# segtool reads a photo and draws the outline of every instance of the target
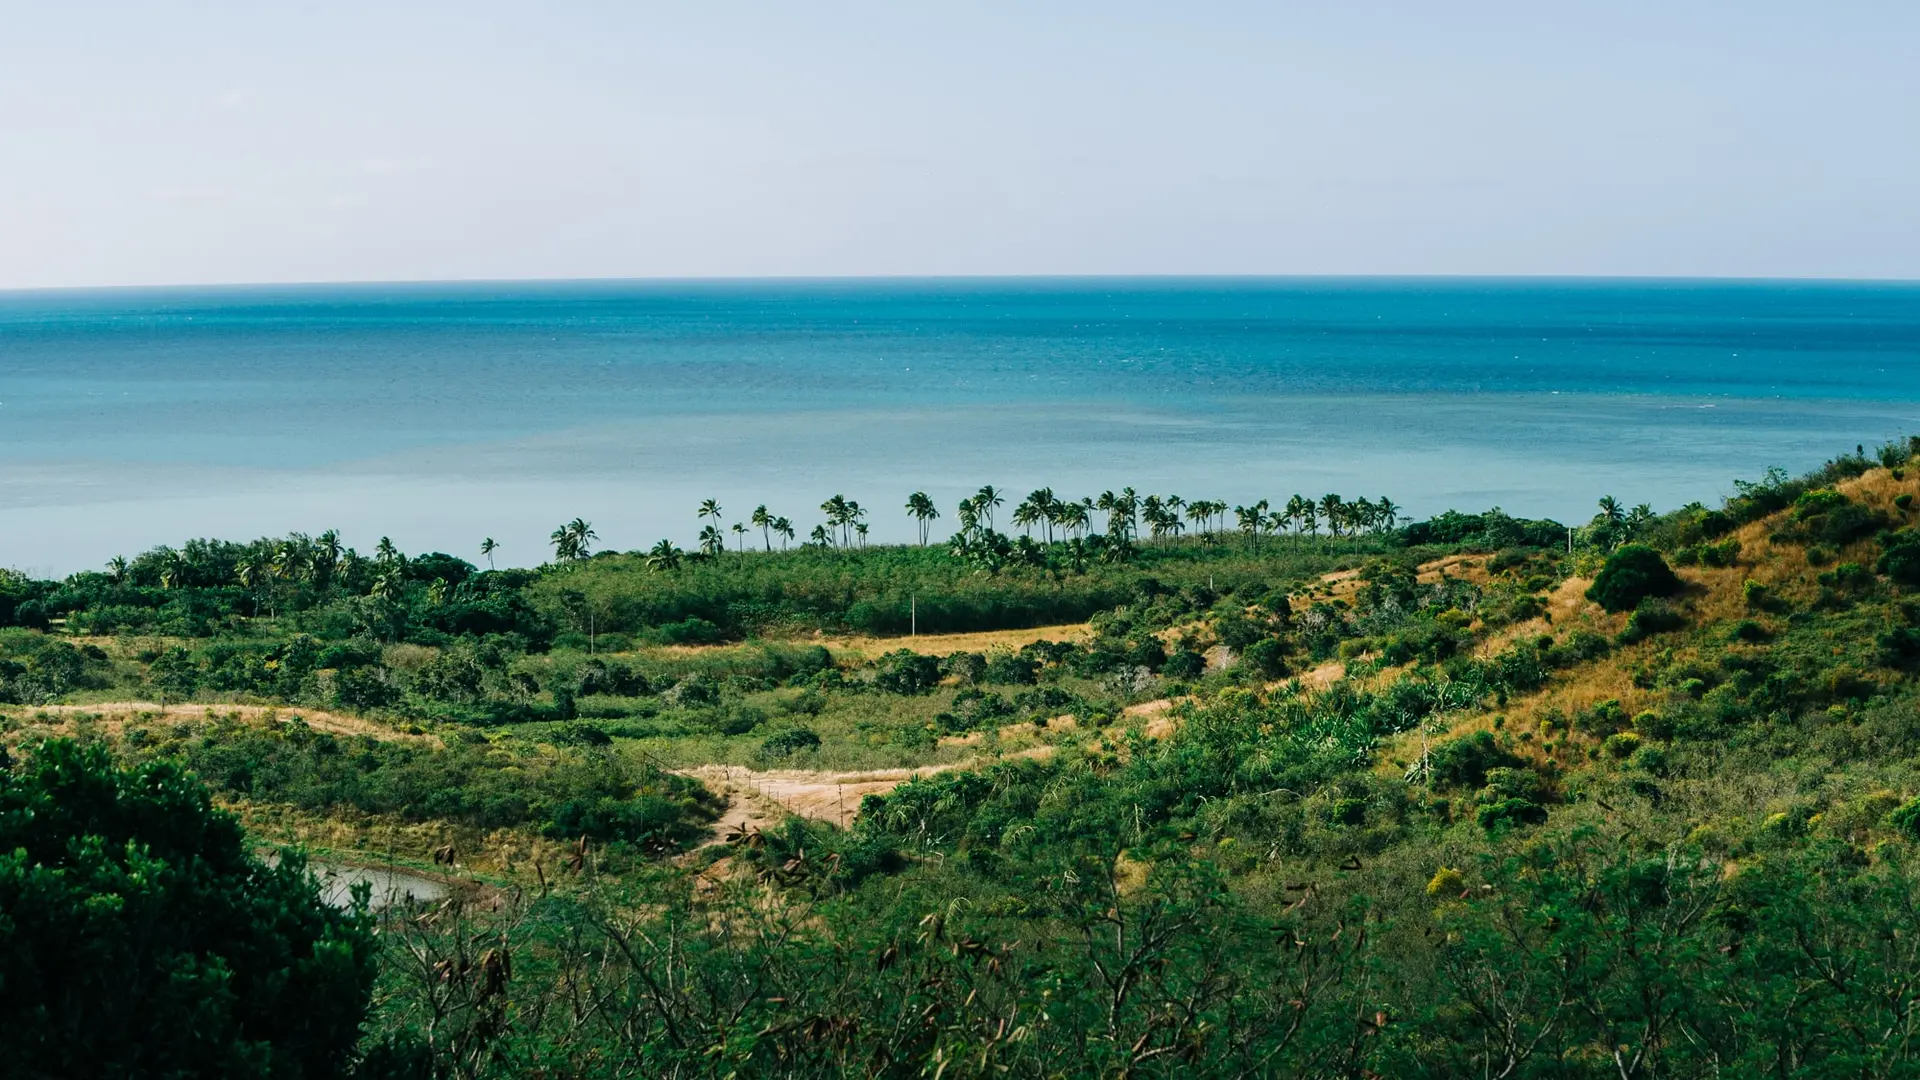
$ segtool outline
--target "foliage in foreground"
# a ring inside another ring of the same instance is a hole
[[[0,771],[0,1017],[5,1017],[5,1068],[15,1076],[84,1076],[330,1077],[351,1064],[375,974],[376,942],[366,915],[322,904],[298,854],[286,853],[272,866],[251,855],[236,820],[212,808],[204,787],[172,763],[158,762],[130,769],[114,766],[103,749],[56,741]]]

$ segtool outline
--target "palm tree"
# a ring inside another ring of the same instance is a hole
[[[1125,514],[1127,526],[1126,536],[1130,539],[1138,535],[1138,513],[1140,505],[1140,499],[1135,490],[1131,486],[1122,488],[1119,499],[1120,507]]]
[[[1621,503],[1614,496],[1608,495],[1602,497],[1598,502],[1600,515],[1608,525],[1619,525],[1625,522],[1625,511]]]
[[[809,542],[819,547],[831,547],[833,543],[832,536],[824,525],[816,525],[810,534]]]
[[[577,551],[576,558],[585,559],[591,554],[591,542],[598,539],[597,534],[593,529],[591,524],[580,518],[576,517],[566,526],[574,538]]]
[[[931,523],[940,516],[936,506],[931,498],[921,491],[916,491],[908,497],[905,507],[910,516],[916,520],[919,529],[920,543],[923,547],[928,545]]]
[[[1342,520],[1344,504],[1340,496],[1329,492],[1319,500],[1318,508],[1325,519],[1331,532],[1335,537],[1340,534],[1339,526]]]
[[[343,548],[337,530],[329,529],[320,534],[314,544],[314,559],[316,574],[330,578],[333,572],[339,565],[343,552]]]
[[[1393,503],[1390,499],[1383,495],[1377,499],[1375,505],[1380,522],[1385,530],[1390,531],[1396,528],[1400,518],[1401,507]]]
[[[481,554],[487,558],[490,570],[494,569],[493,553],[497,550],[499,545],[492,537],[483,538],[480,548]]]
[[[1650,504],[1644,503],[1635,506],[1628,514],[1625,521],[1626,526],[1630,535],[1637,535],[1648,525],[1652,522],[1655,516]]]
[[[854,526],[854,530],[859,542],[859,546],[863,548],[866,546],[869,527],[867,523],[863,522],[856,522]]]
[[[763,532],[763,540],[767,551],[771,552],[771,529],[774,518],[770,515],[766,506],[762,504],[757,506],[750,517],[751,526],[762,528]]]
[[[645,563],[649,571],[675,570],[680,566],[684,553],[668,539],[662,539],[655,544],[646,556]]]
[[[1317,536],[1318,528],[1318,510],[1314,502],[1303,499],[1300,509],[1300,519],[1308,534]]]
[[[401,597],[404,591],[404,575],[396,564],[389,564],[374,578],[371,595],[378,599],[389,602],[395,601]]]
[[[991,485],[984,485],[976,494],[974,498],[975,511],[985,520],[987,530],[992,531],[994,527],[994,510],[1004,503],[1003,493]]]
[[[389,565],[401,561],[402,556],[389,537],[382,536],[376,547],[376,558],[380,563]]]
[[[971,537],[979,531],[980,525],[979,514],[972,499],[962,498],[957,507],[957,518],[961,528],[961,535]]]
[[[721,519],[722,509],[715,499],[710,498],[703,500],[698,509],[697,516],[702,519],[711,518],[714,525],[718,525]]]
[[[169,590],[186,587],[193,574],[193,566],[181,552],[171,549],[163,549],[163,557],[164,561],[160,576],[161,587]]]
[[[556,559],[566,561],[584,560],[590,555],[590,543],[598,538],[590,524],[579,517],[555,530],[549,538],[555,549]]]
[[[772,523],[772,531],[783,536],[783,551],[787,550],[788,543],[795,538],[796,531],[790,519],[783,517],[775,517]]]
[[[1253,547],[1257,537],[1261,515],[1258,510],[1245,506],[1235,506],[1233,509],[1239,529],[1249,536],[1249,548]]]
[[[1042,513],[1031,497],[1016,506],[1010,518],[1011,522],[1014,526],[1022,528],[1026,536],[1030,540],[1033,526],[1040,523],[1043,517]]]
[[[821,504],[820,509],[826,517],[826,526],[830,529],[836,529],[840,531],[843,544],[845,546],[847,528],[852,519],[851,505],[843,495],[836,494]]]
[[[1085,502],[1076,502],[1068,501],[1059,505],[1056,515],[1063,530],[1078,533],[1080,539],[1084,539],[1084,533],[1090,522],[1091,511]]]
[[[128,570],[128,561],[122,556],[115,556],[107,562],[106,566],[110,580],[116,584],[125,582]]]
[[[277,545],[271,568],[274,575],[283,580],[296,580],[308,564],[308,558],[303,544],[299,540],[289,539]]]
[[[713,525],[708,525],[703,527],[699,535],[698,540],[702,554],[709,557],[713,557],[724,552],[724,537],[720,530]]]
[[[735,534],[737,550],[742,553],[744,552],[744,537],[746,530],[745,526],[736,522],[729,529]]]

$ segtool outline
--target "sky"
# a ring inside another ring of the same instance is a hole
[[[843,3],[308,2],[0,3],[0,289],[109,285],[375,280],[988,274],[1501,274],[1920,278],[1920,5],[1909,0],[1352,3]]]

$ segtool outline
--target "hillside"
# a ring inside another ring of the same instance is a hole
[[[299,840],[341,862],[394,860],[464,885],[433,911],[388,919],[370,1062],[434,1062],[445,1075],[1438,1076],[1920,1075],[1920,545],[1918,441],[1840,457],[1807,478],[1771,473],[1719,507],[1632,513],[1612,503],[1578,529],[1462,513],[1333,547],[1301,537],[1232,553],[1174,545],[1099,582],[1117,602],[1045,632],[1017,629],[1056,608],[1012,603],[1006,624],[962,636],[845,639],[794,626],[791,639],[700,645],[644,642],[651,628],[698,617],[676,599],[620,631],[619,651],[456,631],[429,607],[327,631],[327,611],[372,610],[352,597],[238,618],[212,636],[96,633],[84,606],[43,629],[0,630],[0,727],[17,773],[47,735],[106,745],[124,761],[183,760],[262,842]],[[696,582],[612,559],[500,589],[439,589],[440,602],[541,617],[543,595],[680,596]],[[796,580],[943,580],[937,552],[796,560]],[[779,555],[701,570],[767,596],[781,575]],[[1046,575],[955,577],[969,596],[1052,592]],[[481,940],[511,959],[512,979],[486,980],[467,949]]]

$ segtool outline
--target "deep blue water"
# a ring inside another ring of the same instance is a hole
[[[339,527],[363,549],[386,533],[407,547],[470,554],[480,535],[497,536],[514,562],[537,561],[553,523],[583,514],[614,547],[693,538],[693,503],[712,494],[741,520],[758,501],[810,528],[820,500],[841,491],[873,508],[876,538],[905,538],[901,499],[922,487],[947,504],[982,483],[1077,493],[1122,486],[1241,502],[1296,493],[1388,494],[1417,513],[1500,504],[1515,513],[1583,518],[1601,493],[1663,506],[1715,496],[1773,464],[1802,470],[1839,451],[1920,429],[1920,286],[1909,284],[1586,281],[1139,279],[501,284],[283,287],[0,293],[0,563],[61,572],[191,534],[247,535]]]

